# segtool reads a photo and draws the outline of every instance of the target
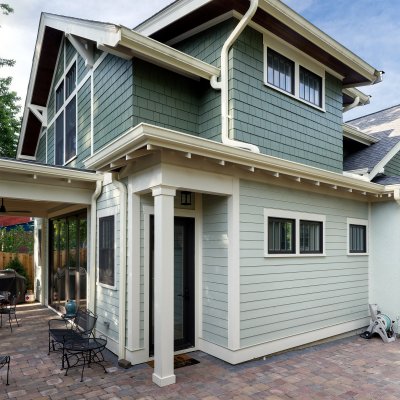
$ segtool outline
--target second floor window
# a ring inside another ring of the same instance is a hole
[[[55,130],[55,164],[59,165],[63,165],[69,162],[72,158],[76,156],[76,102],[76,95],[73,95],[76,87],[76,62],[70,68],[56,90],[56,112],[60,112],[56,119]]]
[[[294,94],[294,63],[290,60],[278,53],[270,49],[268,51],[268,68],[267,75],[268,83],[281,89],[289,93]]]
[[[300,80],[299,97],[304,100],[321,108],[322,102],[322,79],[317,75],[300,66]]]

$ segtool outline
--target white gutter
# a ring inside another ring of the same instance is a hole
[[[92,312],[96,313],[96,284],[97,278],[96,271],[97,273],[96,260],[97,224],[97,200],[101,193],[102,189],[102,181],[96,181],[96,189],[92,196],[91,201],[90,224],[90,274],[89,276],[90,280],[89,289],[90,299],[89,305],[92,311]]]
[[[213,76],[210,81],[211,85],[214,89],[221,90],[221,135],[222,143],[229,146],[249,150],[256,153],[261,153],[257,146],[247,143],[242,142],[229,138],[229,120],[231,117],[229,114],[229,61],[228,54],[229,56],[229,51],[234,42],[251,20],[258,8],[258,0],[250,0],[250,7],[239,23],[225,42],[221,51],[221,79],[218,83],[217,77]]]
[[[112,174],[112,181],[114,185],[118,187],[120,195],[120,225],[119,229],[120,233],[120,252],[119,273],[120,277],[119,294],[119,334],[118,357],[119,360],[124,360],[126,355],[125,343],[126,337],[125,329],[126,331],[126,269],[127,271],[126,254],[127,239],[126,237],[127,215],[126,203],[127,201],[127,190],[126,185],[119,181],[116,174]]]
[[[393,191],[394,196],[394,200],[399,204],[400,207],[400,189],[398,186],[394,188],[394,193]]]

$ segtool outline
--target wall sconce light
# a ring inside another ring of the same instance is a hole
[[[182,191],[181,194],[181,205],[185,206],[189,206],[192,205],[192,193],[188,191]]]

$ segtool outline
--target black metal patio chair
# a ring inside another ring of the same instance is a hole
[[[6,385],[9,385],[9,378],[10,360],[10,356],[1,356],[0,354],[0,369],[6,365],[7,365],[7,378]]]
[[[16,296],[12,296],[8,305],[7,303],[1,304],[0,311],[0,327],[2,327],[3,315],[8,315],[9,325],[12,333],[12,324],[11,322],[14,316],[14,318],[17,324],[19,327],[19,323],[17,318],[16,307],[17,300]]]
[[[74,319],[66,319],[62,318],[52,319],[48,321],[49,329],[49,340],[48,355],[52,351],[62,351],[62,368],[64,368],[64,346],[67,341],[70,342],[74,340],[80,340],[93,337],[93,332],[97,319],[97,315],[93,314],[90,310],[85,310],[79,309]]]

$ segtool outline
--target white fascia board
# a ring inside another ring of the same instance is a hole
[[[363,132],[348,124],[343,124],[343,136],[368,146],[379,141],[380,140],[376,138]]]
[[[156,63],[161,63],[174,68],[184,73],[207,79],[211,79],[212,76],[220,76],[220,69],[166,45],[125,27],[121,27],[121,39],[119,43],[121,45],[129,48],[136,54]]]
[[[259,7],[277,19],[293,29],[304,37],[342,62],[369,80],[372,84],[380,81],[380,72],[329,36],[294,11],[279,0],[260,0]]]
[[[153,125],[141,123],[110,143],[85,161],[85,167],[92,169],[102,168],[136,150],[148,145],[156,147],[169,149],[200,156],[224,161],[243,166],[250,166],[262,170],[273,171],[283,174],[299,177],[303,179],[317,181],[332,185],[350,187],[357,190],[380,194],[385,193],[382,185],[363,181],[337,173],[271,156],[254,153],[244,150],[227,146],[221,143]]]
[[[370,96],[366,94],[355,88],[345,88],[341,91],[345,94],[353,99],[354,99],[357,97],[359,97],[360,101],[360,105],[366,105],[370,103]]]
[[[369,175],[369,179],[371,180],[379,173],[384,170],[385,165],[397,154],[399,153],[400,149],[400,142],[398,142],[385,156],[372,170]]]
[[[120,28],[118,25],[74,18],[49,14],[44,14],[43,17],[45,26],[46,26],[62,31],[67,35],[68,34],[84,38],[98,43],[102,43],[111,46],[116,46],[120,39]]]
[[[149,36],[175,21],[195,10],[212,1],[213,0],[183,0],[178,2],[172,4],[142,23],[137,26],[135,30],[145,36]]]
[[[98,173],[89,172],[58,167],[55,166],[43,165],[32,163],[23,162],[15,160],[0,159],[0,174],[13,173],[27,175],[33,175],[63,179],[70,179],[74,181],[89,182],[95,182],[99,180],[103,180],[103,175]]]

